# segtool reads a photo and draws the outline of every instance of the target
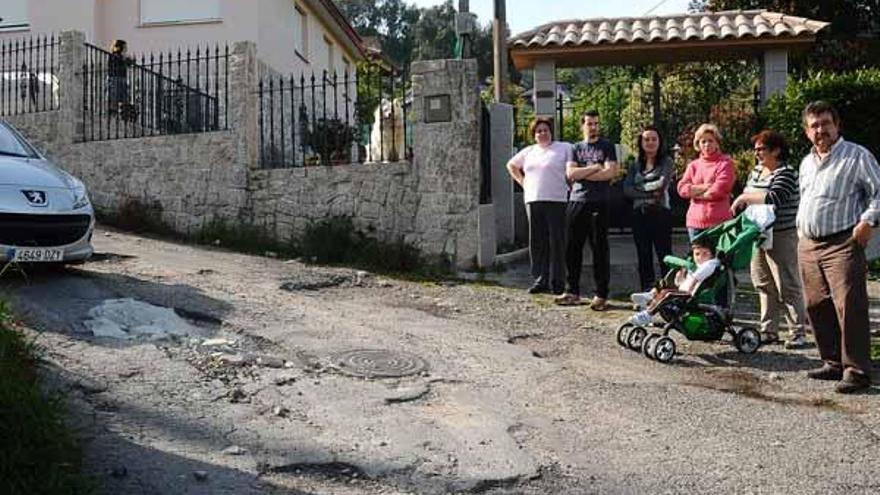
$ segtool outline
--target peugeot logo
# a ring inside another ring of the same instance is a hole
[[[32,206],[47,206],[47,199],[45,191],[29,190],[22,190],[22,192],[25,196],[28,202]]]

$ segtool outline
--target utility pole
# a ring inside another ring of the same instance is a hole
[[[507,34],[505,0],[494,0],[493,37],[494,89],[495,102],[500,103],[507,103],[507,90],[508,70],[507,63],[508,59],[506,42]]]

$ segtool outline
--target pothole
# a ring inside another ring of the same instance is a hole
[[[82,324],[95,336],[122,339],[146,338],[157,340],[172,337],[181,337],[198,334],[198,330],[171,309],[128,298],[106,300],[89,310],[88,317]]]
[[[345,479],[366,478],[365,474],[361,469],[354,465],[342,462],[316,463],[308,463],[306,462],[266,468],[264,472],[292,474],[307,476],[313,476],[336,480]]]
[[[356,280],[351,276],[339,274],[310,273],[307,272],[298,274],[296,279],[292,279],[285,282],[280,286],[280,289],[291,292],[306,291],[312,291],[352,284]]]
[[[347,375],[369,378],[397,378],[419,374],[427,369],[427,362],[418,356],[402,352],[378,349],[356,349],[336,353],[330,356],[330,365],[335,369]]]

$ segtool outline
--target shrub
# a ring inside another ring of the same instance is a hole
[[[136,233],[150,233],[162,235],[169,235],[174,231],[162,218],[163,209],[161,204],[157,201],[147,203],[137,198],[131,197],[120,202],[118,209],[114,212],[100,210],[96,211],[96,216],[100,222],[128,231]]]
[[[829,101],[837,108],[842,120],[842,133],[846,139],[863,145],[876,155],[880,154],[880,115],[877,110],[880,106],[880,68],[858,70],[844,73],[818,72],[810,74],[801,80],[790,81],[784,93],[775,96],[769,101],[765,111],[768,127],[784,134],[790,141],[795,158],[806,154],[810,146],[803,132],[801,114],[803,109],[809,102],[820,99]]]
[[[433,260],[425,258],[419,250],[401,239],[391,242],[379,240],[356,228],[351,218],[343,215],[338,215],[310,224],[303,235],[298,241],[298,252],[306,261],[328,264],[347,264],[381,272],[400,274],[408,274],[431,278],[441,278],[449,275],[449,264],[444,260]]]
[[[313,129],[307,135],[308,146],[321,157],[324,164],[338,164],[351,162],[351,150],[357,134],[356,128],[345,123],[337,118],[332,119],[320,118],[314,122]]]
[[[80,472],[81,456],[73,437],[64,424],[64,406],[59,396],[45,396],[40,387],[37,372],[37,348],[9,324],[9,315],[5,305],[0,301],[0,447],[0,494],[85,494],[93,492],[91,484]]]
[[[262,255],[268,252],[273,252],[281,256],[292,256],[296,254],[294,246],[290,243],[286,243],[276,240],[264,227],[252,224],[239,224],[233,225],[222,220],[216,218],[207,223],[189,239],[198,244],[213,245],[245,253]]]

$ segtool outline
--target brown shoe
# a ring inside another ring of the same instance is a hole
[[[566,292],[559,296],[554,299],[554,303],[558,305],[565,306],[572,306],[581,304],[581,300],[579,295]]]
[[[866,374],[849,370],[843,375],[843,379],[839,382],[835,388],[837,393],[846,394],[852,394],[867,389],[871,387],[871,380]]]
[[[813,379],[831,381],[837,381],[843,379],[843,371],[841,367],[825,363],[821,368],[807,372],[807,377]]]
[[[590,304],[590,308],[595,311],[604,311],[608,310],[609,306],[607,300],[607,299],[602,298],[595,296],[592,300]]]

